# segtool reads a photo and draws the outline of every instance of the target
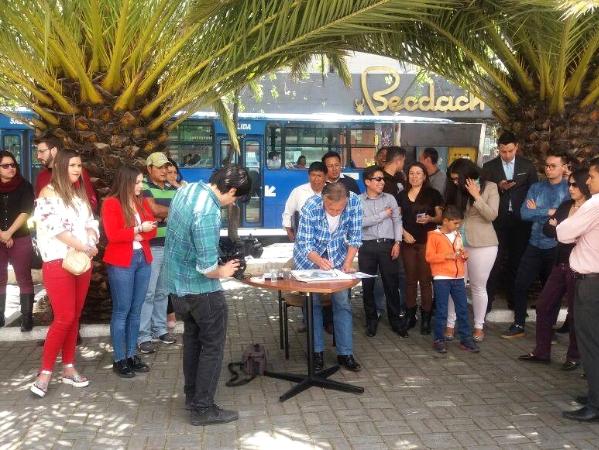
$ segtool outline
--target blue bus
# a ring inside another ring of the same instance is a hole
[[[249,202],[241,206],[241,222],[240,235],[267,236],[283,236],[282,215],[285,203],[292,189],[308,180],[307,167],[330,150],[338,152],[342,159],[343,173],[356,179],[362,190],[361,172],[363,168],[373,164],[376,150],[383,145],[400,145],[408,151],[408,161],[416,159],[424,147],[434,147],[439,151],[441,167],[445,167],[455,158],[466,157],[476,160],[482,153],[481,145],[484,141],[485,125],[480,123],[458,123],[445,119],[435,119],[404,116],[368,116],[329,114],[272,114],[240,113],[237,126],[240,148],[239,154],[234,153],[234,161],[248,168],[254,187],[254,192]],[[220,167],[231,150],[230,138],[222,122],[215,113],[195,113],[171,131],[167,154],[177,163],[184,179],[189,182],[208,179],[214,169]],[[16,153],[27,178],[34,179],[39,168],[32,152],[32,130],[0,114],[0,141],[3,147]],[[303,155],[306,166],[297,164]]]

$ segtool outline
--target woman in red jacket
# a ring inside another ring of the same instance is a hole
[[[149,372],[149,367],[138,357],[136,346],[139,330],[141,309],[144,301],[150,278],[152,257],[149,241],[156,233],[156,225],[149,205],[141,196],[143,176],[139,169],[129,166],[121,166],[116,175],[110,196],[103,202],[101,214],[105,233],[108,241],[103,259],[106,264],[113,305],[111,324],[111,336],[114,355],[113,371],[118,375],[125,378],[135,377],[135,372]]]

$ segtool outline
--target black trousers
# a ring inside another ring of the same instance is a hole
[[[359,268],[362,272],[375,275],[380,272],[386,299],[387,313],[391,327],[399,326],[400,322],[401,306],[401,302],[399,290],[399,267],[396,260],[391,260],[391,250],[393,246],[393,242],[387,242],[363,241],[358,257]],[[373,321],[377,320],[377,314],[374,293],[375,278],[367,278],[362,280],[363,290],[363,301],[365,313],[367,321]]]
[[[504,289],[509,304],[513,304],[514,300],[514,285],[520,260],[527,246],[530,235],[531,224],[513,217],[495,228],[498,240],[498,251],[495,263],[492,269],[487,282],[488,308],[490,310],[496,294],[500,287]]]
[[[527,305],[528,292],[532,284],[539,278],[544,286],[552,270],[555,263],[556,248],[546,249],[541,249],[529,244],[521,258],[514,286],[514,322],[519,325],[525,325]]]
[[[183,350],[184,389],[186,397],[192,399],[192,406],[199,408],[211,407],[214,403],[214,398],[222,365],[226,335],[228,312],[223,291],[217,291],[208,294],[188,295],[183,297],[173,296],[173,307],[178,317],[184,321]]]
[[[574,321],[576,325],[576,337],[581,356],[582,364],[584,368],[588,385],[588,391],[589,405],[599,409],[599,335],[597,332],[597,325],[599,322],[599,303],[598,299],[599,285],[599,278],[589,278],[576,280],[574,307]]]

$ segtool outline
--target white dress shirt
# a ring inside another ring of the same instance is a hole
[[[289,197],[286,202],[284,211],[282,215],[282,223],[284,228],[292,228],[292,223],[293,217],[296,212],[300,212],[302,208],[308,199],[315,195],[321,196],[321,192],[317,193],[312,190],[310,183],[305,183],[293,189]]]

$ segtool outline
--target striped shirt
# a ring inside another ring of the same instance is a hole
[[[309,199],[301,210],[299,226],[294,247],[293,255],[296,268],[300,270],[318,268],[315,264],[308,259],[308,254],[313,251],[322,256],[326,253],[326,258],[338,269],[342,268],[349,247],[359,248],[362,243],[362,206],[358,195],[351,192],[346,206],[339,218],[339,223],[334,231],[330,232],[327,218],[325,213],[322,196],[314,196]]]
[[[178,190],[166,182],[163,188],[146,178],[144,180],[142,195],[146,198],[152,198],[156,204],[169,208],[172,200]],[[157,222],[157,236],[150,241],[150,246],[164,246],[167,227],[166,219]]]
[[[202,294],[222,290],[220,280],[206,277],[205,274],[214,271],[217,267],[218,261],[221,218],[220,203],[210,186],[200,181],[196,183],[189,183],[178,190],[171,204],[164,252],[164,256],[167,284],[167,292],[180,296],[191,294]]]

